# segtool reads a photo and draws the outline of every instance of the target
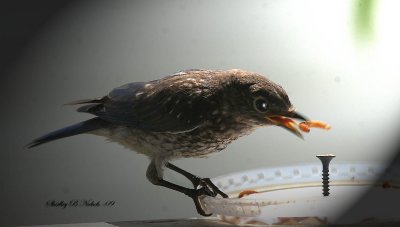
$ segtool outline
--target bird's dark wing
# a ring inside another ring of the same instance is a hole
[[[158,132],[165,132],[178,133],[192,130],[201,125],[215,103],[210,101],[206,96],[204,90],[200,88],[194,90],[192,86],[186,87],[177,87],[179,83],[175,83],[170,81],[153,81],[148,83],[131,83],[114,89],[108,95],[101,99],[102,103],[95,103],[83,106],[77,110],[81,112],[88,112],[98,116],[107,121],[115,124],[131,126],[147,130]],[[171,77],[173,81],[177,82],[177,80]],[[210,95],[209,89],[206,95]],[[84,103],[89,103],[86,99]]]

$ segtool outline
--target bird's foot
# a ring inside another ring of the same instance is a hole
[[[191,190],[189,194],[186,194],[193,199],[196,209],[199,214],[203,216],[210,216],[213,214],[211,213],[206,213],[201,205],[200,201],[200,197],[203,196],[208,196],[215,197],[218,195],[222,196],[224,198],[228,198],[228,195],[227,195],[223,192],[216,186],[215,186],[209,178],[201,178],[195,177],[197,178],[193,181],[192,181],[195,188],[195,189]]]
[[[208,178],[197,178],[197,181],[193,183],[195,188],[197,188],[200,186],[201,188],[205,188],[209,193],[210,196],[215,197],[218,195],[222,196],[224,198],[228,198],[228,195],[223,192]]]
[[[208,196],[215,197],[219,195],[225,198],[229,197],[217,187],[213,183],[209,178],[201,178],[186,171],[168,162],[167,161],[166,167],[184,176],[192,182],[194,189],[185,188],[185,189],[180,188],[178,191],[182,192],[193,199],[198,213],[204,216],[209,216],[213,214],[207,214],[202,207],[200,201],[200,196]],[[171,186],[170,184],[169,188],[176,190],[177,186]],[[164,187],[166,183],[164,182]]]
[[[166,167],[181,174],[191,181],[194,187],[194,189],[199,189],[199,187],[206,188],[204,189],[209,191],[208,192],[209,196],[215,197],[218,195],[222,196],[224,198],[228,198],[228,196],[224,193],[216,186],[215,186],[209,178],[201,178],[186,171],[168,162],[167,161],[166,166]]]
[[[196,209],[199,214],[203,216],[210,216],[213,214],[211,213],[206,213],[201,204],[200,199],[201,196],[210,196],[214,197],[216,196],[215,192],[211,191],[208,187],[202,187],[200,188],[191,190],[189,194],[186,194],[193,199]]]

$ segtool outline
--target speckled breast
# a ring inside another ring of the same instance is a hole
[[[228,144],[242,136],[246,135],[252,132],[255,127],[245,124],[222,124],[224,123],[216,124],[210,122],[192,131],[183,133],[153,133],[143,138],[148,143],[157,147],[157,149],[163,152],[165,156],[174,157],[201,157],[211,153],[220,151],[226,148]]]

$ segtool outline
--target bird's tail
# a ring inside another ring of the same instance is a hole
[[[36,139],[27,145],[28,149],[51,141],[79,134],[88,132],[105,127],[107,124],[106,122],[98,117],[96,117],[91,119],[69,126],[65,127],[55,131],[51,132]]]

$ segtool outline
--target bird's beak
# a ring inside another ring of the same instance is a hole
[[[271,122],[276,125],[284,128],[288,130],[303,140],[303,136],[300,132],[297,127],[297,123],[292,119],[299,119],[303,121],[308,121],[308,119],[294,110],[290,110],[289,112],[272,115],[267,116],[266,118]]]
[[[295,111],[289,111],[288,113],[280,115],[281,116],[292,118],[299,119],[305,121],[309,121],[309,119],[305,117],[301,114]]]

